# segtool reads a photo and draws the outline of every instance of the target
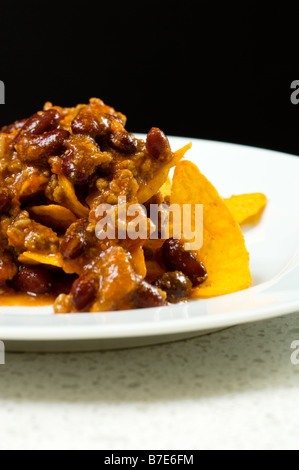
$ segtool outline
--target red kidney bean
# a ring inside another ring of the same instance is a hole
[[[74,234],[70,236],[66,235],[63,240],[61,244],[60,249],[61,253],[65,259],[73,260],[80,256],[83,253],[84,249],[84,240],[78,235],[80,234]]]
[[[20,160],[27,162],[45,163],[51,155],[54,156],[62,147],[65,141],[69,137],[69,133],[66,131],[61,129],[57,129],[41,135],[39,136],[23,136],[20,140],[15,146],[16,149],[19,155]]]
[[[166,273],[155,281],[154,285],[160,289],[166,292],[167,296],[167,300],[172,303],[176,303],[182,300],[187,299],[190,295],[192,287],[192,284],[189,278],[181,272],[177,271],[171,272]]]
[[[157,128],[153,127],[149,132],[147,136],[146,147],[149,154],[156,159],[162,160],[166,160],[171,158],[172,154],[170,145],[167,137],[164,132]]]
[[[72,122],[72,130],[73,134],[79,134],[88,135],[95,139],[106,136],[110,135],[110,129],[113,116],[105,114],[99,114],[95,115],[90,111],[82,110]]]
[[[60,117],[60,113],[55,109],[51,109],[47,111],[42,111],[31,116],[26,122],[22,128],[22,134],[27,136],[32,135],[40,135],[44,133],[44,132],[48,132],[57,129],[59,123]]]
[[[10,285],[10,280],[12,280],[18,271],[17,267],[14,261],[14,258],[11,252],[2,249],[1,251],[0,262],[0,286],[4,285],[8,280]]]
[[[72,125],[72,130],[73,134],[82,134],[91,136],[92,138],[96,138],[100,133],[100,125],[97,119],[92,113],[82,112],[78,114],[78,116],[73,120]]]
[[[80,219],[80,220],[72,224],[67,231],[62,241],[60,248],[61,253],[63,257],[70,260],[79,257],[83,253],[84,249],[87,244],[87,234],[86,229],[89,223],[88,219]]]
[[[12,198],[9,191],[5,188],[0,188],[0,213],[1,215],[7,212],[9,209],[11,205]]]
[[[62,167],[63,172],[72,183],[78,185],[83,185],[88,183],[92,175],[89,171],[86,171],[86,168],[81,167],[77,164],[75,164],[75,159],[76,159],[74,151],[71,150],[63,156]]]
[[[178,240],[172,238],[165,241],[161,249],[162,253],[162,258],[165,265],[169,271],[179,271],[183,272],[187,276],[188,276],[194,286],[198,286],[207,279],[207,272],[205,268],[201,262],[189,251],[185,251],[183,244]]]
[[[97,282],[95,278],[94,278],[92,274],[84,274],[77,279],[74,283],[71,290],[70,297],[71,295],[71,300],[73,304],[77,310],[81,311],[85,309],[95,300],[97,289]]]
[[[67,153],[63,156],[62,167],[63,172],[68,178],[73,179],[76,173],[76,168],[73,162],[74,154],[74,152],[69,150],[68,153]]]
[[[2,133],[6,133],[8,134],[16,130],[18,130],[22,129],[24,125],[27,121],[27,119],[22,119],[24,120],[17,121],[14,123],[8,126],[5,126],[1,131]]]
[[[12,281],[11,284],[16,290],[29,293],[36,294],[42,294],[46,293],[50,291],[52,285],[52,281],[51,276],[49,272],[42,268],[36,267],[22,267]]]
[[[122,132],[117,132],[113,134],[110,135],[109,141],[113,148],[117,150],[122,153],[129,154],[133,154],[137,151],[138,143],[134,136],[130,134],[126,131],[125,130]]]
[[[99,167],[105,162],[107,163],[110,158],[112,161],[112,156],[104,155],[96,141],[90,136],[82,134],[77,135],[71,135],[69,139],[65,143],[66,151],[63,158],[62,169],[64,173],[74,184],[83,185],[90,181]]]
[[[145,308],[158,307],[163,306],[167,304],[162,294],[159,289],[151,285],[145,281],[142,281],[134,292],[132,298],[134,306],[138,308]]]

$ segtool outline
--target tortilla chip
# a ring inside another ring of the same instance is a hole
[[[161,190],[159,190],[162,195],[164,199],[164,200],[170,197],[171,193],[171,189],[172,183],[169,177],[168,177],[166,181],[160,189]]]
[[[160,258],[161,248],[165,240],[161,239],[151,239],[147,241],[144,247],[145,252],[147,252],[146,261],[146,267],[147,271],[146,276],[146,280],[151,283],[164,274],[165,274],[166,270],[162,266],[162,261]]]
[[[77,217],[68,209],[66,207],[52,204],[50,205],[28,207],[28,211],[33,218],[38,222],[42,224],[50,227],[57,231],[66,231],[71,224],[77,221]]]
[[[194,289],[193,298],[206,298],[228,294],[248,288],[252,283],[249,266],[249,255],[245,245],[245,241],[239,225],[231,211],[210,182],[203,176],[195,165],[187,160],[179,163],[175,169],[172,188],[171,199],[171,204],[203,204],[203,245],[201,249],[193,253],[203,262],[208,274],[208,279],[199,287]]]
[[[171,168],[176,166],[176,165],[185,155],[187,151],[191,149],[193,143],[191,143],[174,153],[174,157],[171,161],[162,167],[160,169],[153,178],[153,179],[149,181],[145,184],[141,185],[137,195],[139,203],[142,204],[149,200],[153,195],[157,193],[167,180],[169,172]]]
[[[131,251],[131,262],[136,273],[138,275],[143,279],[146,277],[147,270],[146,267],[144,254],[142,246],[140,246]]]
[[[46,255],[38,253],[28,252],[24,252],[19,256],[18,260],[21,262],[29,264],[43,264],[51,266],[53,266],[61,268],[62,266],[62,259],[60,254],[54,254]]]
[[[267,202],[267,198],[264,194],[260,193],[253,193],[251,194],[246,194],[235,196],[225,200],[226,203],[230,208],[239,224],[241,224],[252,221],[257,217],[261,215],[262,211],[265,209]]]
[[[46,176],[41,174],[42,175],[40,175],[33,174],[28,176],[23,183],[20,192],[20,197],[30,196],[35,194],[44,190],[49,181],[49,177]]]
[[[52,197],[56,203],[65,207],[68,209],[79,218],[84,218],[88,217],[89,213],[89,208],[82,204],[79,200],[76,194],[74,186],[68,179],[64,174],[62,170],[62,162],[61,158],[57,157],[52,157],[49,159],[49,163],[51,166],[52,172],[57,175],[58,183],[57,187],[54,189]]]
[[[24,254],[20,254],[18,258],[18,261],[22,264],[33,266],[39,265],[40,263],[25,256],[22,255]]]
[[[54,192],[54,197],[57,202],[62,205],[66,207],[71,211],[79,218],[84,218],[88,217],[89,213],[89,209],[80,202],[77,197],[75,191],[73,184],[63,175],[59,173],[58,177],[59,187]]]

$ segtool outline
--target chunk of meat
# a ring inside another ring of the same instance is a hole
[[[46,187],[50,180],[50,172],[48,168],[37,168],[32,166],[28,166],[24,168],[22,178],[22,184],[19,196],[23,201],[27,198],[42,192],[46,189]]]
[[[72,183],[80,185],[87,183],[99,167],[105,167],[112,161],[112,156],[106,152],[102,152],[93,139],[86,135],[73,135],[64,143],[67,150],[63,157],[62,168],[64,174],[69,178]]]
[[[0,286],[4,284],[5,284],[6,281],[10,280],[16,275],[18,270],[16,265],[13,260],[13,258],[10,252],[6,251],[4,251],[0,257]]]
[[[19,193],[22,185],[23,177],[23,166],[17,154],[13,149],[12,143],[14,136],[13,134],[8,134],[0,133],[0,187],[8,189],[13,196],[17,196]]]
[[[140,277],[136,275],[129,254],[119,247],[111,247],[101,253],[98,257],[91,265],[86,267],[85,272],[75,281],[70,296],[61,295],[56,301],[54,307],[55,313],[63,313],[81,311],[88,311],[95,312],[117,310],[127,296],[136,289],[140,281]],[[69,310],[71,304],[71,310]]]
[[[135,289],[139,282],[139,278],[134,271],[129,254],[119,247],[112,247],[104,252],[102,257],[93,269],[94,272],[98,272],[100,277],[99,289],[96,302],[92,306],[91,311],[95,312],[102,311],[117,310],[121,301]]]
[[[59,248],[59,240],[57,234],[51,229],[36,222],[30,219],[29,213],[26,211],[22,211],[13,221],[9,226],[7,230],[7,236],[9,245],[15,248],[18,252],[27,251],[49,253],[56,253]]]
[[[32,135],[27,136],[27,135],[21,137],[20,141],[14,146],[18,154],[19,159],[23,162],[31,164],[33,163],[39,165],[46,165],[50,156],[56,155],[63,147],[65,140],[68,138],[69,134],[67,131],[61,129],[57,129],[38,136]]]

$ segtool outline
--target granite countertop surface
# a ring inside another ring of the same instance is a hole
[[[299,449],[299,409],[298,404],[299,366],[291,363],[291,343],[299,338],[299,313],[280,318],[236,327],[186,341],[137,349],[91,353],[41,354],[6,353],[6,365],[0,366],[0,449],[102,449],[107,450],[172,449]]]

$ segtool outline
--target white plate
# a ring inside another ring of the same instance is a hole
[[[193,140],[193,147],[187,157],[198,165],[201,170],[212,182],[224,197],[249,192],[263,192],[268,196],[269,202],[263,217],[257,225],[243,227],[251,259],[251,269],[254,282],[253,287],[245,291],[213,299],[193,301],[186,304],[150,309],[94,314],[64,315],[53,315],[51,307],[0,307],[0,340],[4,341],[7,349],[18,351],[30,350],[43,351],[63,351],[100,349],[137,346],[158,343],[197,335],[212,330],[287,314],[299,309],[299,158],[265,150],[228,144],[174,137],[170,139],[174,150]]]

